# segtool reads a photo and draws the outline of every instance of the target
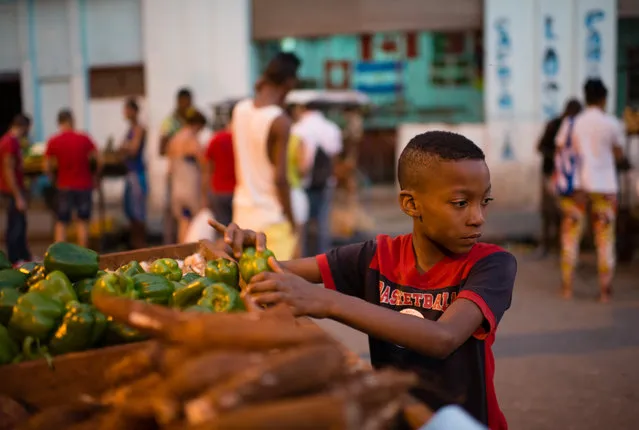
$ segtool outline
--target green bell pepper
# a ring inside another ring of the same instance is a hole
[[[194,305],[184,309],[184,312],[192,312],[209,313],[213,313],[213,311],[210,306],[198,305]]]
[[[48,272],[59,270],[66,274],[72,281],[76,281],[87,278],[95,277],[99,268],[98,263],[99,255],[92,250],[70,243],[64,242],[60,242],[51,245],[46,252],[44,259],[44,266]]]
[[[17,289],[21,288],[26,285],[27,280],[29,275],[24,273],[18,269],[4,269],[0,271],[0,288],[10,287],[11,288]]]
[[[206,266],[205,273],[206,277],[214,281],[224,283],[233,287],[239,288],[239,273],[237,264],[233,261],[223,258],[219,258],[212,261],[208,261]]]
[[[140,293],[140,299],[144,300],[150,303],[156,304],[167,305],[169,302],[175,289],[173,282],[164,277],[165,276],[149,273],[144,273],[133,276],[135,287]]]
[[[97,278],[89,278],[76,282],[72,285],[80,302],[83,303],[91,304],[92,302],[91,294],[94,286],[97,281]]]
[[[0,270],[7,269],[9,269],[13,267],[11,263],[4,252],[0,250]]]
[[[65,305],[60,301],[54,298],[50,295],[40,291],[30,291],[18,298],[9,322],[8,327],[18,338],[23,339],[30,336],[41,341],[47,341],[50,337],[63,317],[65,310]]]
[[[46,268],[42,265],[38,265],[34,270],[30,272],[29,276],[26,282],[27,289],[28,289],[39,282],[45,279],[46,275]]]
[[[226,284],[217,282],[205,288],[200,299],[197,303],[198,306],[202,306],[210,309],[214,312],[232,312],[245,311],[245,308],[238,291],[234,288]]]
[[[121,297],[135,300],[139,298],[139,292],[136,288],[132,278],[116,272],[108,273],[97,280],[91,292],[92,301],[94,301],[96,296],[102,294]]]
[[[49,368],[53,369],[53,363],[51,355],[49,354],[48,347],[42,345],[39,339],[28,336],[23,340],[22,345],[21,352],[14,358],[13,363],[16,363],[40,359],[44,359],[47,361]]]
[[[15,341],[11,338],[7,329],[2,325],[0,325],[0,365],[12,363],[19,353],[19,348]]]
[[[28,262],[23,264],[17,269],[20,271],[25,274],[29,276],[39,267],[43,265],[36,262]]]
[[[95,345],[101,338],[107,327],[107,320],[105,316],[89,305],[73,301],[67,304],[62,322],[51,339],[48,346],[51,353],[58,355],[61,354],[85,350]]]
[[[172,307],[183,309],[196,304],[199,299],[200,299],[205,288],[213,284],[213,281],[205,277],[202,277],[192,282],[179,290],[174,291],[170,302]]]
[[[13,308],[16,304],[18,300],[22,295],[22,293],[15,289],[11,288],[2,288],[0,291],[0,324],[6,325],[9,321],[13,312]]]
[[[109,318],[107,328],[108,333],[107,335],[110,339],[112,343],[124,343],[135,342],[148,339],[147,337],[138,331],[122,323],[116,322]]]
[[[139,263],[136,261],[132,261],[127,264],[119,268],[117,271],[127,276],[132,277],[139,274],[146,273]]]
[[[77,301],[77,296],[73,287],[67,276],[62,271],[53,271],[46,276],[45,279],[32,286],[28,291],[38,291],[48,295],[54,299],[59,301],[64,305],[71,301]]]
[[[239,261],[239,269],[242,279],[248,284],[253,276],[259,273],[267,271],[272,271],[268,263],[268,257],[274,257],[273,252],[267,249],[263,251],[257,251],[252,246],[244,250]]]
[[[185,285],[186,285],[202,277],[197,273],[193,272],[189,272],[185,274],[184,274],[179,282]]]
[[[149,269],[150,272],[156,274],[161,275],[172,281],[179,281],[182,277],[182,272],[178,264],[174,259],[168,258],[163,258],[154,261],[151,265]]]

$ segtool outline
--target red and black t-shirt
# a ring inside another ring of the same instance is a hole
[[[417,271],[411,234],[393,238],[381,234],[374,240],[337,248],[317,258],[325,286],[338,291],[405,314],[437,321],[450,304],[459,297],[470,300],[480,308],[484,316],[484,322],[474,335],[446,359],[436,359],[370,336],[369,341],[372,365],[378,368],[388,366],[414,372],[420,376],[423,384],[413,393],[435,409],[449,403],[460,404],[474,417],[494,430],[506,429],[507,425],[498,405],[493,383],[494,371],[494,359],[491,349],[499,321],[510,305],[517,267],[516,258],[498,246],[479,243],[467,254],[455,257],[446,257],[425,273]]]

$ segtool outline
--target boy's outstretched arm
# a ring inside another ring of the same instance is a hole
[[[376,338],[414,350],[424,355],[439,358],[446,358],[482,327],[484,317],[480,308],[470,300],[462,299],[454,301],[438,321],[432,321],[401,313],[370,303],[358,298],[313,285],[296,275],[287,273],[273,259],[271,263],[274,273],[262,273],[255,276],[249,286],[249,293],[253,295],[259,304],[265,305],[285,303],[292,307],[296,314],[320,318],[331,318]]]

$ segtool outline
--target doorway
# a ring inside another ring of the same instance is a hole
[[[22,100],[20,75],[17,73],[0,73],[0,134],[4,134],[8,129],[14,116],[22,112]]]

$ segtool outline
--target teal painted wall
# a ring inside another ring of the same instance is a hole
[[[450,86],[438,85],[431,83],[432,64],[435,51],[433,40],[436,34],[429,32],[419,32],[417,36],[417,57],[412,59],[404,59],[405,65],[401,77],[403,88],[403,100],[399,101],[395,94],[377,94],[369,95],[377,107],[367,119],[367,128],[392,128],[403,122],[445,122],[454,123],[483,122],[483,89],[480,82],[475,79],[464,85]],[[352,70],[361,59],[360,37],[356,35],[335,35],[329,37],[301,39],[286,39],[278,41],[260,42],[254,43],[253,52],[253,76],[256,78],[271,56],[279,50],[295,52],[302,61],[299,75],[301,79],[313,81],[317,84],[317,88],[324,88],[325,78],[325,64],[327,60],[350,62]],[[465,36],[464,49],[469,56],[473,57],[474,35],[470,33]],[[356,81],[353,73],[351,77],[351,87],[355,87]],[[338,82],[340,77],[333,73],[333,79]],[[374,60],[380,60],[379,54],[375,54]],[[479,70],[475,75],[482,76]]]
[[[618,23],[618,31],[617,68],[617,115],[621,116],[626,105],[627,99],[627,71],[626,73],[627,61],[626,54],[627,48],[634,47],[639,47],[639,18],[627,18],[625,19],[620,19]]]

